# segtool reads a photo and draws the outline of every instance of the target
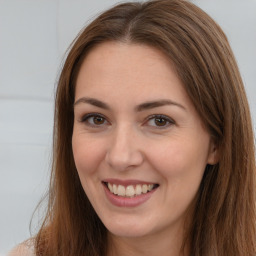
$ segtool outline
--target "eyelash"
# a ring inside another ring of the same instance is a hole
[[[97,113],[90,113],[85,115],[84,115],[80,121],[80,122],[85,123],[90,126],[94,128],[99,128],[107,122],[109,121],[104,117],[104,115]],[[155,125],[154,127],[156,127],[159,129],[164,129],[170,126],[171,125],[175,124],[174,120],[173,120],[167,116],[160,114],[156,114],[149,116],[143,124],[150,122],[150,121],[155,119],[154,124],[156,124],[156,119],[160,120],[161,119],[166,123],[162,126]],[[92,118],[102,118],[104,123],[101,124],[89,123],[89,119]],[[154,126],[152,125],[151,125],[152,127]]]
[[[152,115],[148,117],[147,116],[146,122],[148,122],[155,119],[154,124],[156,124],[156,120],[159,119],[165,120],[164,121],[168,124],[163,125],[165,126],[160,126],[156,125],[154,126],[159,128],[157,129],[164,129],[170,126],[171,125],[175,124],[174,120],[169,117],[165,115],[159,114],[155,114],[153,115]]]
[[[99,128],[100,128],[101,125],[93,124],[89,123],[89,119],[92,118],[100,118],[104,119],[104,124],[107,121],[108,122],[106,118],[102,115],[98,113],[90,113],[85,115],[84,115],[80,121],[80,122],[85,123],[92,127]]]

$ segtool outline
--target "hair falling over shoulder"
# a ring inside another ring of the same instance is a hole
[[[39,231],[35,238],[35,248],[37,256],[77,256],[81,255],[92,256],[101,256],[106,255],[107,247],[107,231],[92,207],[80,183],[74,162],[71,144],[74,118],[73,109],[76,79],[83,60],[89,51],[98,44],[108,41],[120,41],[129,43],[144,44],[160,49],[170,60],[174,65],[181,80],[191,100],[219,150],[219,163],[213,166],[207,166],[196,198],[192,224],[187,230],[184,245],[188,245],[190,249],[190,256],[256,256],[255,161],[254,137],[251,118],[243,83],[234,57],[226,37],[220,28],[207,14],[190,2],[183,0],[156,0],[140,3],[134,2],[120,4],[104,12],[82,31],[71,46],[60,76],[56,93],[53,158],[51,181],[49,192],[47,214]]]

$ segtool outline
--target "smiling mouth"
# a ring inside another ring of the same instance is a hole
[[[117,196],[131,198],[138,196],[142,194],[146,194],[157,188],[160,185],[156,184],[140,184],[124,186],[122,185],[114,184],[107,182],[103,182],[103,183],[108,189],[111,193]]]

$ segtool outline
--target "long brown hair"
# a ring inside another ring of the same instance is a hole
[[[218,25],[204,12],[193,4],[183,0],[158,0],[141,3],[134,2],[120,4],[103,13],[81,32],[72,45],[61,72],[56,95],[53,162],[47,215],[40,230],[35,238],[36,255],[49,256],[77,256],[81,255],[92,256],[101,256],[106,254],[107,246],[106,229],[94,211],[80,183],[74,162],[71,143],[73,124],[73,108],[76,79],[82,62],[90,50],[98,44],[108,41],[121,41],[127,43],[145,44],[161,50],[175,66],[178,74],[190,98],[213,139],[219,152],[219,163],[213,166],[207,165],[195,202],[195,207],[192,222],[184,241],[190,249],[190,256],[224,256],[228,255],[245,256],[252,256],[256,254],[255,205],[255,161],[254,140],[248,104],[243,85],[236,62],[225,35]]]

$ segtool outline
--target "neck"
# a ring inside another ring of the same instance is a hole
[[[162,232],[157,234],[140,237],[119,237],[114,235],[110,233],[108,235],[108,251],[107,256],[120,256],[118,255],[127,256],[160,256],[158,255],[165,256],[185,256],[189,255],[186,247],[183,251],[182,249],[184,234],[180,230],[176,230],[170,234],[170,232]]]

